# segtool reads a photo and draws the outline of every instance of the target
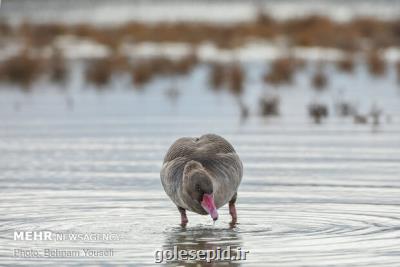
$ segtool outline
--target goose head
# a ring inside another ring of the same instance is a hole
[[[211,179],[208,173],[201,169],[197,169],[199,170],[194,170],[189,173],[186,177],[184,184],[184,189],[191,199],[192,201],[196,203],[196,206],[200,206],[204,210],[204,214],[209,214],[215,222],[218,218],[218,214],[217,209],[214,202],[214,197],[213,184]]]

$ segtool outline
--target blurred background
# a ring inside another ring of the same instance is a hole
[[[282,117],[306,115],[319,124],[326,117],[348,117],[357,124],[372,123],[376,125],[391,120],[397,111],[399,90],[400,74],[399,53],[400,30],[398,15],[400,9],[397,1],[168,1],[62,1],[3,1],[0,16],[1,45],[0,56],[0,75],[2,99],[8,103],[2,107],[11,115],[46,108],[54,112],[79,112],[89,108],[104,112],[105,104],[86,106],[83,96],[113,104],[120,100],[125,103],[110,107],[110,112],[130,112],[144,115],[166,113],[180,115],[187,112],[183,106],[193,107],[195,113],[229,114],[244,119],[255,116]],[[41,94],[37,101],[53,96],[45,105],[29,103],[29,99],[36,99],[35,94]],[[134,104],[135,99],[151,99],[159,104],[139,107],[143,101]],[[197,105],[192,104],[202,99],[208,102]],[[202,95],[190,101],[194,94]],[[223,106],[216,101],[228,101]]]
[[[116,258],[96,259],[97,263],[134,262],[141,266],[152,263],[154,249],[176,245],[182,248],[210,249],[219,246],[241,246],[251,251],[249,260],[235,265],[330,265],[394,265],[399,262],[400,179],[400,0],[367,1],[299,0],[218,1],[196,0],[104,1],[2,0],[0,10],[0,211],[3,216],[0,231],[9,244],[0,246],[0,256],[12,264],[10,248],[25,245],[12,240],[11,230],[94,231],[121,231],[126,241],[107,244],[118,251]],[[180,217],[160,185],[159,174],[164,154],[175,139],[182,136],[198,136],[210,132],[221,134],[233,144],[244,162],[245,174],[238,201],[239,225],[231,230],[224,223],[230,216],[222,211],[222,223],[211,229],[207,219],[194,214],[193,227],[183,230],[176,226]],[[55,246],[47,243],[36,243],[37,247]],[[83,246],[88,244],[70,243],[62,246]]]

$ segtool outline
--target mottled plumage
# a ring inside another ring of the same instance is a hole
[[[197,172],[203,174],[211,180],[215,205],[218,209],[233,199],[233,205],[236,198],[237,190],[242,178],[243,170],[242,163],[231,144],[223,138],[214,134],[207,134],[197,138],[184,137],[177,140],[169,149],[165,157],[161,172],[161,179],[164,189],[173,202],[179,207],[188,210],[201,214],[207,214],[198,201],[185,191],[184,183],[192,182],[192,179],[184,178],[192,176]]]

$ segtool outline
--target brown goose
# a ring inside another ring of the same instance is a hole
[[[231,144],[223,138],[214,134],[207,134],[197,138],[183,137],[174,142],[166,154],[160,175],[163,187],[165,191],[178,208],[181,215],[181,221],[182,225],[186,225],[188,221],[186,214],[186,210],[205,215],[209,213],[214,221],[218,219],[218,214],[217,209],[229,202],[229,210],[232,217],[232,222],[235,223],[237,219],[235,204],[238,187],[241,181],[243,172],[242,163]]]

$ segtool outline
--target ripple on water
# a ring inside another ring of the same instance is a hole
[[[89,245],[114,247],[117,258],[101,260],[97,265],[121,264],[154,265],[154,250],[160,248],[196,249],[241,248],[250,251],[248,260],[233,265],[264,266],[400,266],[400,213],[399,160],[398,124],[385,125],[382,133],[371,135],[368,129],[333,123],[312,127],[298,120],[266,123],[251,120],[240,128],[223,116],[212,119],[205,117],[200,120],[188,114],[187,121],[167,115],[150,118],[132,117],[132,109],[126,117],[109,117],[109,124],[104,124],[103,119],[94,121],[79,113],[71,113],[69,117],[53,115],[53,125],[46,116],[36,125],[31,125],[32,118],[28,116],[0,129],[0,135],[7,138],[0,143],[2,154],[0,165],[0,258],[4,265],[14,265],[14,259],[10,258],[11,248],[27,245],[12,240],[12,231],[46,229],[56,231],[97,232],[117,232],[123,235],[122,241]],[[231,228],[226,207],[221,209],[221,217],[215,225],[210,225],[210,219],[190,213],[187,228],[179,227],[179,213],[162,190],[158,176],[163,155],[173,139],[181,135],[196,136],[205,131],[221,133],[234,143],[245,164],[245,175],[239,192],[238,205],[239,223]],[[88,246],[85,242],[66,242],[61,244],[33,243],[28,244],[39,247],[60,246]],[[47,259],[48,265],[86,265],[89,261],[65,261]],[[20,265],[35,265],[27,260]],[[186,266],[187,262],[177,262]],[[55,129],[49,131],[51,124]]]

